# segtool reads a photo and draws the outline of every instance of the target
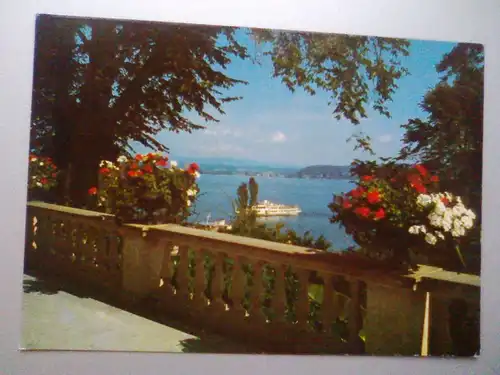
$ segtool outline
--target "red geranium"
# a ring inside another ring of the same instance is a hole
[[[138,177],[144,174],[143,173],[141,170],[131,170],[127,172],[130,177]]]
[[[150,164],[146,164],[148,165],[145,165],[143,169],[144,171],[144,172],[148,173],[152,173],[153,172],[153,168]]]
[[[344,209],[350,209],[352,206],[352,204],[350,200],[346,198],[344,198],[342,202],[342,205]]]
[[[41,183],[45,185],[45,184],[49,183],[48,182],[47,178],[42,178],[40,181]]]
[[[415,168],[424,178],[428,173],[427,169],[424,166],[420,165],[416,165]]]
[[[421,194],[425,194],[427,191],[427,189],[421,184],[412,184],[412,186],[417,192]]]
[[[380,208],[379,210],[375,212],[375,219],[377,220],[382,219],[384,218],[386,214],[383,208]]]
[[[100,169],[99,172],[101,174],[108,174],[110,173],[110,169],[105,167],[104,167]]]
[[[439,182],[439,177],[437,176],[432,176],[430,179],[431,182]]]
[[[96,187],[92,187],[88,190],[88,194],[91,195],[96,195],[97,193],[97,189]]]
[[[163,167],[167,165],[167,160],[168,160],[167,158],[163,158],[161,159],[156,161],[155,163],[157,166],[161,166]]]
[[[379,194],[378,190],[374,190],[367,193],[367,200],[370,204],[374,204],[379,202],[380,200],[380,192]]]
[[[418,184],[422,184],[422,180],[420,176],[416,174],[412,173],[407,176],[408,181],[412,184],[416,185]]]
[[[365,192],[365,189],[361,187],[357,187],[356,189],[351,190],[351,192],[349,194],[354,198],[358,198],[362,196]]]
[[[448,198],[444,197],[440,200],[446,205],[448,205],[450,202]]]
[[[199,165],[196,163],[192,163],[188,166],[187,171],[188,173],[193,174],[194,174],[199,171]]]
[[[140,154],[137,154],[135,157],[136,160],[138,161],[142,161],[144,158],[144,156]]]
[[[354,211],[358,216],[365,217],[365,218],[369,216],[371,212],[369,208],[367,207],[357,207]]]
[[[373,180],[374,178],[374,176],[368,175],[364,175],[366,176],[362,176],[361,179],[364,182],[368,182]]]

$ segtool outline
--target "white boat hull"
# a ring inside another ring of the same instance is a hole
[[[298,216],[301,212],[299,209],[298,211],[282,212],[257,212],[257,217],[262,217],[281,216]]]

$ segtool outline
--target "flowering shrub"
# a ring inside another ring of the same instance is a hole
[[[445,241],[447,236],[454,238],[464,237],[468,230],[472,229],[476,215],[469,209],[464,206],[460,197],[454,197],[451,193],[437,194],[422,194],[417,197],[417,203],[427,215],[428,225],[414,225],[409,228],[409,233],[417,235],[422,234],[426,242],[431,245],[435,245],[439,241]]]
[[[447,192],[439,192],[439,178],[431,174],[423,165],[379,167],[373,164],[369,165],[360,164],[354,167],[354,173],[358,172],[360,176],[355,188],[344,195],[336,196],[329,207],[333,213],[332,222],[340,223],[368,255],[380,258],[392,258],[399,262],[411,262],[411,254],[417,252],[425,256],[431,264],[434,260],[449,259],[450,251],[458,251],[459,259],[463,261],[460,251],[460,243],[473,227],[476,216],[471,210],[466,208],[461,198]]]
[[[184,221],[190,215],[190,207],[195,200],[199,190],[196,180],[199,176],[199,166],[195,163],[190,164],[186,169],[179,168],[175,161],[169,161],[167,156],[155,153],[138,154],[132,159],[121,155],[116,162],[104,161],[100,162],[99,177],[99,187],[91,187],[88,192],[93,208],[115,214],[121,220],[125,222],[152,224]]]
[[[49,157],[44,157],[30,154],[29,159],[29,175],[28,188],[29,190],[36,189],[50,190],[52,188],[57,184],[57,180],[58,170],[57,168]]]

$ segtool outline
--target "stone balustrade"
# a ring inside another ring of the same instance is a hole
[[[456,353],[450,321],[450,304],[457,299],[465,301],[470,310],[479,308],[479,276],[452,273],[426,266],[411,274],[403,275],[371,265],[359,264],[340,254],[324,253],[301,247],[195,229],[172,224],[148,226],[130,224],[118,226],[111,215],[31,201],[28,205],[26,247],[26,266],[74,282],[83,282],[122,296],[133,303],[147,303],[168,316],[176,317],[194,326],[226,335],[273,353],[361,353],[387,355],[409,355],[450,354]]]

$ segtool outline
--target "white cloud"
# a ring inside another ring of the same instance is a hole
[[[378,137],[378,141],[381,143],[388,143],[392,141],[393,140],[393,136],[389,134],[385,134]]]
[[[228,156],[246,156],[246,152],[245,149],[239,146],[233,144],[217,143],[219,144],[208,146],[210,147],[204,147],[197,150],[203,156],[217,157]]]
[[[278,131],[272,134],[271,141],[275,143],[281,143],[285,142],[287,138],[285,134],[283,132],[279,131]]]
[[[242,135],[241,131],[236,130],[226,126],[213,126],[212,128],[208,129],[204,129],[204,131],[203,131],[205,135],[218,136],[224,136],[241,137]]]

